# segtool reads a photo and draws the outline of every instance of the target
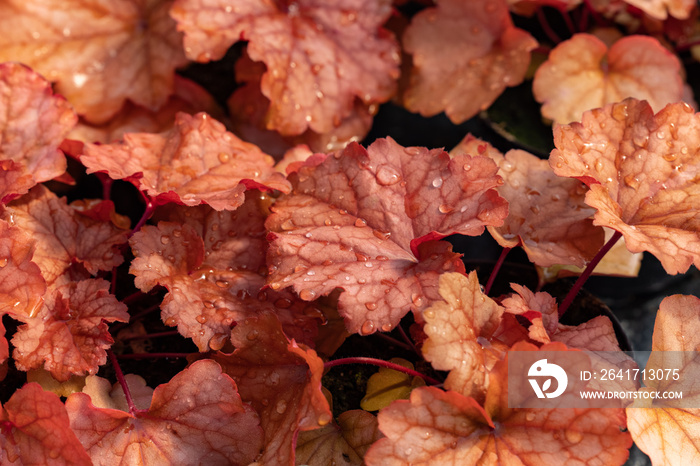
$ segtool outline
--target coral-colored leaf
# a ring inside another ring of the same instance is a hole
[[[361,408],[366,411],[377,411],[389,405],[394,401],[400,399],[407,399],[413,389],[419,386],[425,386],[425,381],[421,378],[416,376],[412,378],[410,375],[385,367],[380,367],[377,373],[373,374],[367,381],[366,393],[360,404]],[[391,358],[389,362],[400,365],[409,369],[413,370],[414,366],[407,360],[400,358]]]
[[[0,160],[0,204],[6,204],[15,198],[27,192],[36,183],[31,174],[26,172],[22,165],[11,160]]]
[[[267,113],[270,107],[270,101],[260,91],[262,75],[265,71],[264,65],[252,61],[245,55],[236,64],[236,75],[239,81],[246,82],[232,94],[228,101],[229,110],[232,116],[232,123],[236,133],[243,139],[257,145],[264,151],[276,157],[287,150],[293,144],[306,144],[315,152],[329,152],[343,149],[349,142],[363,139],[371,127],[377,105],[366,105],[356,98],[354,107],[350,114],[341,120],[335,121],[332,128],[321,134],[309,129],[297,136],[282,136],[277,131],[267,129]]]
[[[25,371],[43,365],[58,381],[66,381],[74,374],[82,375],[86,373],[95,374],[100,366],[106,362],[106,351],[114,341],[108,332],[107,322],[127,322],[129,318],[126,305],[119,302],[109,292],[109,282],[102,280],[85,280],[80,282],[62,286],[50,292],[45,298],[44,305],[35,317],[27,320],[26,324],[19,327],[12,341],[15,348],[13,355],[18,368]]]
[[[46,290],[46,284],[39,268],[32,260],[35,248],[29,236],[23,232],[20,228],[12,226],[3,220],[0,220],[0,315],[9,312],[21,319],[34,315],[42,302],[42,297]]]
[[[305,301],[341,288],[346,291],[340,295],[340,312],[351,332],[371,333],[378,329],[389,331],[412,307],[419,312],[439,297],[437,293],[437,271],[463,271],[461,263],[445,243],[424,242],[456,233],[479,236],[487,225],[500,225],[507,212],[506,202],[492,189],[501,182],[495,164],[486,157],[459,156],[451,160],[443,151],[412,147],[405,149],[389,138],[378,140],[366,150],[354,142],[343,151],[332,156],[317,155],[306,161],[306,165],[290,177],[294,185],[294,193],[277,200],[265,225],[273,232],[268,261],[271,265],[269,283],[273,289],[292,285]]]
[[[68,135],[67,138],[84,142],[93,142],[108,143],[122,139],[125,133],[159,133],[169,130],[175,122],[176,113],[181,112],[192,114],[199,112],[205,112],[218,118],[221,112],[213,98],[202,88],[194,82],[176,75],[174,92],[162,107],[155,111],[127,102],[115,116],[105,123],[100,125],[94,125],[82,120]]]
[[[1,464],[48,465],[92,465],[91,460],[69,426],[69,420],[64,406],[57,395],[43,391],[37,383],[31,383],[16,391],[0,412],[0,460]]]
[[[552,51],[548,60],[537,71],[533,84],[534,97],[542,104],[542,116],[563,124],[580,120],[582,112],[631,97],[648,100],[656,112],[669,103],[683,100],[683,80],[680,73],[680,60],[660,44],[657,39],[646,36],[629,36],[621,39],[608,48],[601,40],[591,34],[578,34],[563,42]]]
[[[74,263],[82,264],[93,275],[100,270],[108,270],[121,264],[124,259],[115,246],[125,243],[127,239],[127,233],[108,222],[92,219],[67,205],[65,198],[59,198],[43,186],[37,186],[26,195],[10,204],[2,215],[4,219],[32,234],[35,244],[33,260],[39,267],[47,283],[51,284]],[[112,202],[106,201],[110,206],[113,211]]]
[[[509,202],[509,214],[502,227],[488,227],[489,231],[501,246],[511,248],[521,245],[532,263],[541,266],[549,266],[555,264],[571,264],[583,267],[603,245],[604,232],[601,228],[595,227],[590,219],[595,210],[584,206],[584,195],[587,190],[580,182],[556,176],[546,161],[522,150],[511,150],[504,156],[484,142],[468,134],[451,153],[468,153],[489,156],[499,165],[499,174],[504,180],[504,184],[496,189]]]
[[[175,222],[161,222],[156,226],[146,226],[134,235],[130,241],[136,258],[132,261],[130,272],[136,276],[135,284],[143,291],[148,291],[158,283],[169,290],[161,307],[163,320],[168,325],[176,325],[182,334],[193,339],[201,351],[220,349],[228,336],[232,323],[258,311],[258,307],[246,302],[246,298],[257,295],[264,284],[264,278],[260,273],[265,264],[265,242],[264,218],[259,199],[251,197],[236,211],[216,211],[207,206],[192,208],[179,207],[161,215]]]
[[[20,165],[23,173],[33,176],[33,182],[24,181],[19,184],[26,189],[36,183],[52,179],[64,173],[66,168],[66,161],[64,155],[57,148],[77,121],[77,117],[70,105],[64,98],[54,95],[50,84],[44,78],[25,66],[14,63],[2,63],[0,69],[0,160],[9,159]],[[4,6],[0,4],[0,24],[8,18],[6,13],[2,13]],[[0,185],[4,185],[3,191],[7,189],[7,173],[0,178]],[[0,57],[2,54],[2,38],[0,38]],[[12,167],[2,165],[3,172]],[[0,193],[3,198],[9,193]],[[13,193],[22,194],[21,190]],[[6,34],[5,38],[13,36]]]
[[[181,464],[246,465],[253,461],[262,447],[262,435],[257,414],[238,395],[236,385],[215,362],[206,360],[196,362],[165,384],[158,386],[154,391],[149,411],[132,414],[113,409],[97,408],[92,404],[89,396],[82,393],[70,395],[66,402],[71,427],[94,461],[104,464]]]
[[[106,145],[85,144],[85,153],[79,158],[87,167],[89,172],[106,172],[114,179],[127,179],[161,204],[172,202],[193,206],[205,203],[218,210],[226,209],[233,210],[244,202],[244,191],[248,188],[277,189],[287,193],[289,185],[282,175],[274,171],[272,158],[259,150],[256,146],[244,142],[225,130],[224,125],[204,113],[199,113],[193,116],[178,112],[174,128],[161,134],[139,133],[125,134],[123,142]]]
[[[384,102],[392,96],[398,74],[399,55],[396,41],[381,26],[391,13],[391,2],[387,0],[367,2],[360,0],[344,0],[330,4],[313,0],[302,0],[289,5],[261,0],[220,0],[213,2],[198,0],[176,0],[171,14],[178,22],[178,28],[185,32],[185,48],[189,57],[201,61],[221,58],[230,45],[240,40],[248,40],[247,52],[254,61],[262,61],[268,67],[261,81],[262,92],[271,102],[267,115],[267,127],[288,135],[301,134],[308,128],[318,133],[327,133],[352,111],[355,98],[360,98],[367,104]]]
[[[376,416],[361,410],[350,410],[339,415],[337,424],[330,424],[317,430],[300,432],[296,450],[296,464],[302,464],[312,466],[343,465],[352,466],[350,465],[361,466],[367,449],[377,440],[383,436],[379,431]]]
[[[423,312],[425,323],[424,331],[428,336],[423,345],[422,350],[424,356],[436,369],[450,371],[444,385],[446,389],[455,391],[479,400],[487,384],[487,369],[491,368],[500,355],[491,353],[477,339],[488,341],[500,324],[503,308],[484,294],[481,290],[476,272],[471,272],[468,277],[457,273],[444,274],[440,276],[439,291],[443,301],[437,302]]]
[[[5,337],[6,330],[4,326],[0,320],[0,364],[5,362],[9,356],[9,348],[7,340]]]
[[[694,296],[673,295],[664,299],[660,305],[654,328],[652,352],[646,367],[650,370],[678,370],[678,380],[674,381],[672,376],[661,380],[645,380],[646,388],[641,390],[668,391],[681,391],[684,398],[675,400],[651,399],[637,401],[627,409],[628,425],[633,438],[638,447],[652,458],[652,463],[662,465],[677,465],[694,464],[700,462],[700,447],[696,441],[700,436],[700,409],[687,407],[697,405],[700,395],[697,385],[697,375],[700,368],[700,359],[697,355],[697,350],[700,345],[700,299]]]
[[[669,15],[679,19],[687,19],[694,8],[697,8],[697,2],[693,0],[624,0],[624,2],[640,9],[651,17],[661,20],[667,19]]]
[[[414,69],[411,75],[410,85],[404,96],[404,103],[409,110],[419,112],[427,117],[444,111],[453,122],[461,123],[492,104],[507,86],[513,86],[522,82],[530,60],[530,51],[537,46],[537,41],[526,32],[513,26],[505,0],[439,0],[435,8],[426,9],[414,16],[403,37],[404,47],[407,52],[412,54]]]
[[[414,389],[409,402],[397,401],[378,415],[380,429],[387,437],[376,442],[367,453],[365,460],[369,466],[411,464],[419,465],[436,464],[457,464],[461,465],[494,464],[524,465],[541,464],[594,464],[621,465],[626,461],[632,441],[628,433],[620,431],[625,425],[624,411],[620,409],[562,409],[564,405],[551,409],[510,409],[507,403],[507,359],[498,362],[491,372],[488,391],[484,408],[473,399],[454,392],[447,392],[431,387]],[[512,349],[520,351],[537,351],[535,347],[526,343],[519,343]],[[564,346],[557,343],[544,350],[565,350]]]
[[[622,102],[584,113],[581,123],[555,127],[554,136],[555,148],[550,157],[550,165],[559,176],[575,177],[591,185],[585,203],[597,209],[593,224],[607,226],[622,233],[630,252],[650,251],[659,259],[667,272],[673,274],[686,271],[692,263],[700,267],[700,215],[697,208],[700,203],[700,184],[696,183],[700,172],[698,157],[700,141],[700,117],[687,105],[680,103],[669,105],[655,115],[647,102],[628,99]]]
[[[181,44],[181,35],[176,31],[174,21],[167,15],[173,1],[149,1],[119,0],[106,3],[96,0],[41,1],[10,0],[0,4],[0,27],[7,32],[0,39],[0,61],[14,60],[24,62],[57,83],[57,90],[68,98],[80,114],[95,122],[104,122],[119,110],[126,99],[154,110],[163,104],[172,91],[174,70],[186,62]]]
[[[232,332],[231,341],[237,349],[230,355],[219,353],[214,358],[237,383],[242,399],[251,403],[259,414],[264,432],[264,449],[262,457],[258,461],[262,464],[293,465],[297,434],[301,431],[316,429],[329,423],[332,417],[328,403],[321,390],[321,378],[323,370],[323,363],[313,350],[300,347],[294,340],[290,341],[284,334],[277,318],[271,313],[266,313],[252,317],[238,324]]]

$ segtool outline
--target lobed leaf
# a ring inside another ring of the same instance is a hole
[[[439,292],[443,300],[437,302],[422,312],[425,323],[424,330],[428,337],[423,344],[422,353],[435,369],[450,371],[444,385],[447,390],[453,390],[481,401],[488,383],[488,371],[499,358],[501,354],[493,354],[489,345],[483,343],[490,339],[500,324],[503,308],[481,291],[476,272],[472,271],[467,277],[457,273],[441,274],[439,281]]]
[[[242,399],[250,403],[260,415],[261,425],[264,431],[264,451],[258,460],[261,464],[294,465],[294,454],[298,432],[316,429],[328,424],[332,418],[328,403],[321,390],[321,379],[323,371],[323,363],[313,350],[301,346],[286,337],[278,320],[274,314],[268,312],[247,319],[236,326],[232,331],[231,340],[237,350],[230,354],[217,353],[213,359],[220,363],[225,373],[231,376],[237,383]]]
[[[453,123],[461,123],[491,105],[507,86],[514,86],[523,82],[530,60],[530,53],[537,45],[537,41],[526,32],[513,26],[505,0],[474,0],[467,2],[459,0],[439,0],[436,7],[426,9],[415,15],[403,36],[404,50],[412,55],[413,65],[409,86],[403,97],[405,106],[410,110],[426,116],[432,116],[444,111]]]
[[[118,228],[109,221],[90,218],[92,214],[84,215],[79,210],[67,205],[65,198],[59,198],[42,185],[34,188],[27,194],[9,204],[2,214],[2,218],[31,234],[35,245],[33,260],[39,267],[46,282],[51,285],[75,263],[80,264],[93,275],[100,270],[109,270],[123,263],[123,258],[116,247],[126,242],[127,232]],[[104,201],[107,211],[114,211],[112,201]]]
[[[64,173],[66,169],[66,159],[58,147],[77,121],[77,117],[70,104],[62,96],[54,95],[50,83],[41,76],[27,67],[18,63],[1,63],[0,68],[0,169],[0,197],[3,203],[9,202],[9,195],[23,194],[36,183],[50,180]],[[7,15],[1,12],[7,7],[0,4],[0,24],[7,20]],[[0,39],[0,61],[4,61],[2,57],[2,39]],[[13,35],[4,35],[5,40]],[[15,162],[8,164],[7,159]]]
[[[377,330],[390,331],[411,308],[420,312],[438,298],[437,277],[441,271],[463,271],[462,263],[446,243],[429,242],[453,234],[480,235],[486,225],[500,225],[507,212],[506,202],[492,189],[501,183],[493,162],[484,157],[461,156],[451,160],[444,151],[411,147],[405,149],[391,139],[379,139],[367,149],[353,142],[344,150],[331,156],[318,155],[306,161],[306,165],[290,176],[294,187],[293,193],[277,200],[266,223],[272,240],[268,254],[270,269],[269,284],[272,289],[293,286],[303,300],[311,300],[339,288],[346,291],[340,295],[339,309],[350,332],[368,334]]]
[[[194,362],[190,367],[179,373],[169,382],[155,388],[151,404],[147,411],[132,414],[113,409],[94,407],[88,394],[80,393],[70,395],[66,401],[66,407],[70,420],[70,426],[94,461],[103,464],[180,464],[247,465],[255,459],[262,446],[262,435],[258,417],[248,404],[243,403],[231,378],[221,372],[220,366],[211,360]]]
[[[173,1],[143,0],[118,0],[105,3],[98,0],[9,0],[0,4],[0,27],[7,32],[0,39],[0,61],[20,61],[32,67],[52,81],[57,82],[57,91],[66,96],[80,114],[92,122],[102,123],[117,113],[127,99],[154,111],[165,103],[173,88],[174,70],[187,63],[181,45],[181,35],[176,31],[174,21],[167,15]]]
[[[90,458],[69,425],[69,419],[64,406],[57,395],[42,390],[38,383],[29,383],[15,392],[0,412],[0,460],[3,464],[44,465],[92,465]]]
[[[269,2],[262,0],[221,0],[206,2],[199,0],[176,0],[171,13],[178,23],[178,29],[185,32],[184,44],[188,57],[202,62],[221,58],[230,46],[240,40],[248,41],[247,52],[252,60],[265,63],[267,70],[261,80],[261,91],[271,102],[266,118],[267,127],[286,135],[298,135],[309,129],[318,133],[328,133],[352,112],[355,98],[361,99],[365,104],[380,103],[388,100],[394,92],[399,62],[398,47],[392,35],[380,27],[391,14],[391,1],[344,0],[330,4],[313,0],[303,0],[290,4]]]
[[[24,371],[42,366],[55,378],[60,381],[66,381],[73,375],[95,374],[100,366],[106,362],[107,357],[105,351],[114,342],[108,330],[107,322],[128,322],[129,318],[126,306],[109,293],[109,282],[102,280],[84,280],[59,287],[49,292],[44,299],[44,304],[36,315],[18,328],[12,340],[15,349],[13,355],[17,368]]]
[[[620,39],[608,49],[604,42],[591,34],[577,34],[553,49],[547,61],[538,68],[533,83],[533,92],[537,101],[543,103],[541,110],[543,116],[561,124],[580,120],[582,112],[631,97],[648,100],[656,112],[669,103],[683,100],[683,83],[680,60],[652,37],[635,35]]]
[[[637,446],[649,456],[654,464],[667,465],[693,464],[700,461],[700,446],[697,441],[700,436],[700,409],[688,407],[696,406],[700,398],[700,392],[697,385],[697,375],[700,368],[700,358],[696,355],[700,342],[700,299],[694,296],[674,295],[665,298],[660,304],[654,328],[652,351],[646,369],[651,370],[676,370],[679,376],[676,381],[672,375],[661,380],[645,380],[647,388],[641,389],[663,392],[674,391],[683,393],[682,399],[672,400],[658,399],[654,400],[646,399],[637,400],[626,410],[628,419],[629,430]]]
[[[669,15],[678,19],[686,19],[690,17],[694,8],[697,8],[697,2],[690,0],[624,0],[624,2],[643,11],[643,12],[656,19],[661,20],[667,19]]]
[[[622,102],[584,113],[582,122],[555,127],[554,134],[555,149],[550,156],[550,164],[557,175],[577,178],[589,184],[590,189],[586,196],[586,203],[597,210],[593,224],[607,226],[622,233],[628,248],[631,252],[649,251],[657,257],[669,274],[683,273],[693,264],[700,267],[700,214],[697,209],[700,199],[698,149],[700,138],[700,117],[688,106],[682,103],[671,104],[655,115],[647,102],[627,99]]]
[[[362,465],[364,456],[368,448],[382,436],[378,428],[376,416],[361,410],[350,410],[339,415],[337,424],[333,423],[316,430],[300,432],[296,450],[296,464],[302,464],[311,466],[342,465]]]
[[[503,155],[489,144],[468,134],[450,153],[454,154],[467,153],[488,156],[499,165],[499,173],[505,183],[496,190],[508,201],[509,214],[502,227],[489,226],[488,231],[504,249],[522,246],[531,262],[544,267],[556,264],[572,264],[583,267],[603,245],[604,232],[601,228],[595,227],[590,219],[595,210],[584,206],[585,187],[579,181],[558,177],[546,162],[523,150],[512,150]]]
[[[42,297],[46,291],[46,283],[38,266],[32,260],[35,251],[35,247],[29,236],[19,228],[11,225],[4,220],[0,220],[0,314],[11,313],[14,317],[22,320],[35,315],[42,303]]]
[[[367,452],[365,460],[368,465],[401,465],[409,462],[414,465],[443,464],[478,465],[490,463],[516,465],[551,464],[594,464],[621,465],[626,461],[632,441],[628,433],[620,431],[625,427],[624,411],[620,409],[563,409],[564,403],[553,400],[559,406],[552,409],[510,409],[507,403],[507,359],[497,363],[491,373],[484,408],[472,398],[453,391],[445,392],[433,387],[419,388],[413,391],[409,401],[397,401],[378,415],[380,429],[387,437],[379,440]],[[536,351],[535,346],[522,342],[511,348],[517,351]],[[564,345],[556,344],[542,348],[549,351],[565,350]]]
[[[127,133],[122,142],[105,145],[86,144],[80,160],[88,169],[88,173],[105,172],[113,179],[126,179],[155,199],[156,204],[165,204],[169,202],[193,206],[205,203],[217,210],[233,210],[243,204],[245,189],[275,189],[288,193],[289,185],[282,175],[274,171],[272,158],[259,150],[256,146],[244,142],[225,130],[224,125],[202,112],[192,116],[178,112],[173,128],[161,134],[139,133]]]

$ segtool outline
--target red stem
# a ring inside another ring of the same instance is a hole
[[[122,299],[121,302],[124,304],[129,305],[145,296],[147,295],[141,291],[137,291],[137,292],[131,294]]]
[[[128,237],[131,238],[135,233],[141,229],[141,228],[152,215],[155,210],[155,205],[153,202],[153,200],[142,192],[141,193],[146,203],[146,207],[142,216],[134,228],[129,234]]]
[[[676,45],[675,50],[677,52],[681,52],[690,49],[690,48],[700,44],[700,38],[687,42],[682,44],[680,44]]]
[[[102,184],[103,192],[102,196],[104,200],[111,200],[111,189],[113,184],[113,180],[105,173],[101,172],[95,173]]]
[[[492,271],[484,288],[484,294],[488,296],[497,275],[504,262],[505,258],[512,248],[503,248],[499,257],[492,270]]]
[[[537,17],[540,24],[544,32],[551,41],[555,44],[558,44],[562,41],[551,27],[547,20],[542,8],[538,8],[537,13]]]
[[[600,261],[618,240],[622,237],[622,233],[616,231],[613,235],[596,254],[579,277],[559,307],[558,313],[560,318],[564,315],[583,285],[587,280]]]
[[[117,358],[110,348],[107,352],[109,358],[112,364],[116,374],[116,377],[125,395],[126,401],[129,408],[129,412],[131,415],[135,415],[138,413],[143,411],[136,408],[136,407],[131,396],[130,390],[119,365]]]
[[[390,336],[380,332],[377,332],[371,335],[381,338],[390,343],[393,345],[397,346],[404,349],[408,351],[412,351],[415,349],[411,347],[411,346],[396,339]]]
[[[423,358],[422,352],[418,350],[418,349],[413,341],[406,333],[403,328],[399,325],[397,325],[397,329],[401,335],[404,340],[411,349],[415,353],[422,358]]]
[[[402,372],[408,375],[421,378],[432,385],[440,385],[442,382],[413,370],[397,364],[378,359],[365,357],[348,357],[350,358],[345,358],[329,361],[324,364],[324,369],[327,370],[335,366],[350,364],[368,364],[383,367]]]
[[[604,27],[608,25],[607,21],[603,19],[601,15],[595,9],[591,3],[591,0],[584,0],[584,4],[586,9],[591,15],[596,23],[597,27]]]

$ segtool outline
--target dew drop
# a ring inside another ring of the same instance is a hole
[[[218,154],[218,158],[221,163],[224,164],[229,162],[231,158],[229,154],[222,152]]]
[[[671,162],[677,159],[677,154],[673,153],[668,153],[663,155],[664,160]]]
[[[169,244],[170,240],[170,237],[166,235],[162,235],[160,238],[160,240],[161,244],[165,245]]]
[[[371,334],[374,330],[375,329],[375,325],[373,321],[369,320],[366,320],[362,325],[360,330],[360,334],[363,335],[367,335]]]
[[[373,235],[377,238],[381,240],[386,240],[391,236],[391,232],[386,231],[388,232],[377,230],[373,230]]]
[[[624,177],[624,181],[627,186],[635,190],[639,187],[640,181],[635,175],[631,174]]]
[[[376,260],[381,261],[387,261],[388,259],[388,257],[383,255],[380,255],[376,257]]]
[[[324,225],[327,226],[331,226],[332,224],[332,222],[330,218],[326,218],[324,221]]]
[[[355,252],[356,260],[361,262],[365,262],[368,260],[368,256],[367,256],[363,254]]]
[[[534,413],[530,412],[529,411],[526,415],[526,420],[530,422],[532,422],[535,418],[536,417]]]
[[[207,322],[207,318],[203,315],[199,315],[196,317],[196,321],[201,324],[205,324]]]
[[[392,167],[387,165],[383,165],[379,167],[376,175],[377,181],[380,185],[385,186],[389,186],[393,185],[397,183],[401,180],[401,175]]]
[[[287,408],[287,404],[285,400],[281,400],[279,401],[278,401],[275,408],[277,413],[280,414],[284,414]]]
[[[688,148],[685,146],[680,149],[681,154],[686,155],[688,154]]]
[[[594,166],[597,172],[601,172],[603,170],[604,166],[602,161],[598,160],[598,162],[597,160]]]
[[[270,375],[269,380],[268,378],[269,385],[275,386],[278,385],[279,381],[280,381],[280,377],[279,373],[275,372],[272,372]]]
[[[451,212],[455,209],[454,208],[450,206],[445,204],[441,204],[438,209],[440,213],[446,214]]]
[[[53,450],[53,449],[49,451],[49,455],[48,456],[52,459],[56,459],[59,457],[60,453],[60,451],[58,450]]]
[[[181,230],[177,229],[172,232],[172,233],[174,237],[178,238],[182,236],[182,234]]]
[[[501,168],[506,172],[513,172],[515,169],[514,165],[509,161],[508,162],[507,160],[502,163],[500,168]]]
[[[251,330],[246,336],[247,340],[252,341],[256,340],[258,338],[259,334],[258,330]]]
[[[367,225],[366,221],[360,218],[357,218],[354,223],[355,226],[358,227],[364,227]]]
[[[405,153],[412,156],[416,156],[420,154],[421,153],[420,148],[416,147],[408,147],[404,149]]]
[[[366,304],[365,302],[365,306],[369,311],[373,311],[377,309],[377,304],[373,302],[367,302]]]
[[[441,177],[437,177],[432,181],[432,185],[434,188],[438,188],[442,186],[443,182],[443,180]]]
[[[566,430],[565,435],[566,440],[571,443],[576,444],[582,441],[583,437],[583,435],[581,432],[573,430]]]
[[[331,420],[332,418],[331,414],[325,412],[321,414],[320,414],[317,420],[319,426],[324,426],[328,424]]]
[[[164,321],[166,322],[164,322],[166,326],[170,326],[171,327],[176,325],[176,321],[175,318],[171,317],[169,317],[169,318]]]
[[[430,309],[426,309],[423,313],[424,318],[429,319],[431,319],[435,317],[435,313],[433,309],[432,311],[432,308],[428,308]]]
[[[664,132],[663,131],[659,131],[656,133],[656,137],[661,140],[665,138],[666,136]]]
[[[421,295],[413,293],[411,298],[414,305],[420,307],[423,303],[423,299],[421,296]]]
[[[308,268],[307,266],[300,264],[296,266],[295,265],[294,271],[295,273],[299,273],[302,272]]]
[[[316,292],[312,290],[308,289],[305,289],[300,291],[299,295],[301,299],[305,301],[310,301],[316,298]]]
[[[0,258],[0,268],[1,268],[5,267],[8,263],[8,258],[4,257],[6,258]]]
[[[218,280],[214,283],[220,288],[228,288],[230,285],[228,281],[224,280]]]
[[[386,323],[382,325],[381,330],[384,332],[389,332],[392,328],[391,324]]]
[[[291,230],[294,229],[295,225],[292,219],[286,219],[281,225],[281,229],[285,231]]]

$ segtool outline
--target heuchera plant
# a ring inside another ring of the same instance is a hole
[[[143,0],[0,0],[0,234],[0,377],[0,464],[249,464],[270,465],[535,464],[622,465],[633,442],[657,464],[700,464],[700,412],[665,400],[625,409],[515,409],[508,406],[507,365],[510,351],[609,351],[622,353],[610,318],[601,315],[571,326],[559,322],[591,273],[637,274],[625,250],[654,254],[669,275],[700,266],[700,120],[687,79],[700,52],[700,9],[692,0],[333,0]],[[489,108],[505,89],[524,82],[541,105],[541,116],[553,125],[554,148],[547,161],[518,148],[504,153],[470,133],[453,150],[403,146],[388,136],[361,144],[380,105],[390,100],[426,117],[442,113],[458,124]],[[661,302],[653,331],[652,367],[663,367],[666,351],[695,351],[700,345],[700,298],[674,294]],[[338,412],[324,377],[335,366],[356,363],[380,365],[359,408]],[[488,277],[467,269],[447,236],[481,236],[486,230],[504,249]],[[203,87],[175,73],[197,62],[217,61],[227,55],[237,63],[221,80],[231,82],[225,111]],[[513,282],[507,295],[495,296],[490,291],[507,252],[518,246],[542,272],[537,289]],[[354,342],[382,336],[391,348],[405,348],[416,356],[412,362],[383,354],[341,358],[333,355],[351,334]],[[568,294],[559,300],[541,289],[545,279],[567,271],[580,276]],[[688,385],[684,399],[699,396],[697,385]],[[640,390],[669,388],[661,381]],[[166,373],[154,379],[154,366]]]

